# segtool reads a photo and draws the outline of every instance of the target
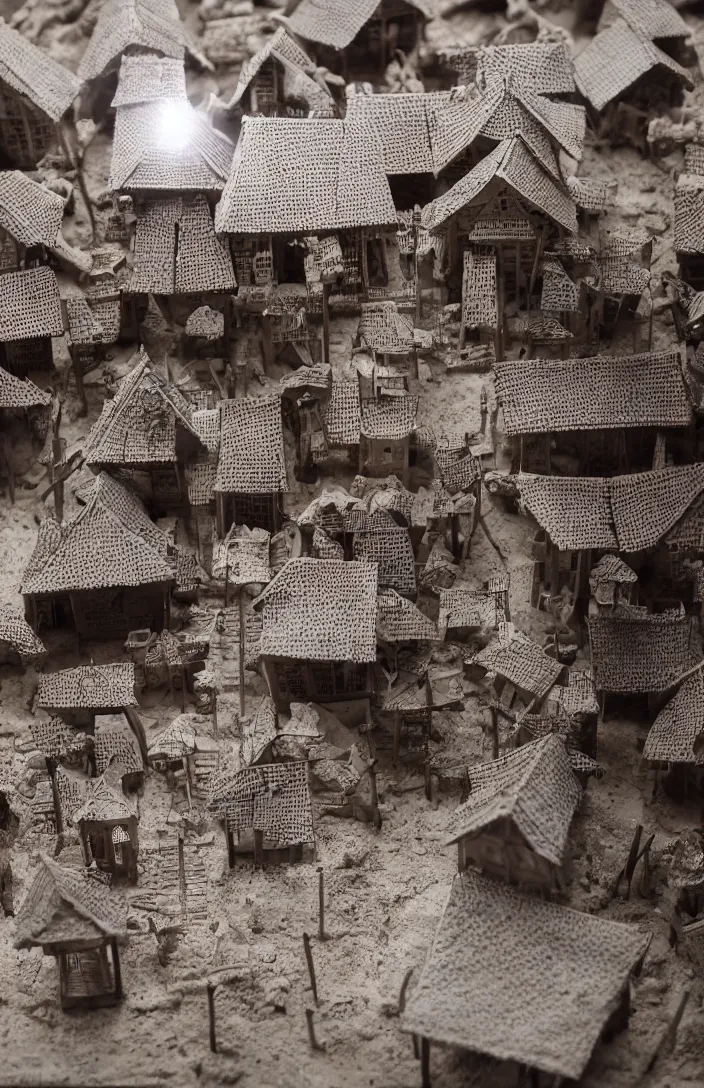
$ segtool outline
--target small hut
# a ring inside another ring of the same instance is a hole
[[[455,878],[426,963],[402,1015],[401,1028],[420,1038],[422,1076],[425,1088],[431,1085],[430,1041],[471,1051],[473,1064],[483,1058],[488,1083],[500,1083],[505,1073],[515,1076],[515,1065],[531,1069],[532,1084],[545,1088],[557,1078],[579,1081],[599,1040],[625,1028],[629,1018],[629,976],[639,971],[651,940],[636,927],[607,920],[520,893],[506,884],[467,871]]]
[[[24,378],[29,370],[53,370],[52,338],[64,334],[64,323],[57,279],[52,269],[41,266],[0,275],[0,364],[13,375]]]
[[[2,434],[0,441],[0,453],[7,475],[11,499],[15,494],[14,475],[20,466],[15,459],[15,445],[19,446],[20,456],[23,445],[27,442],[32,451],[45,440],[49,425],[51,394],[40,389],[28,379],[19,379],[0,367],[0,430]]]
[[[114,397],[105,401],[101,414],[89,433],[84,446],[84,460],[97,473],[103,470],[115,473],[139,496],[153,515],[175,514],[190,508],[186,470],[187,464],[207,455],[208,451],[193,417],[192,409],[175,385],[157,373],[143,349],[133,359],[133,368],[121,382]]]
[[[50,257],[82,273],[89,272],[91,265],[90,256],[68,245],[61,234],[65,200],[58,194],[34,181],[19,170],[0,170],[0,272],[14,272],[48,263]]]
[[[680,276],[693,288],[697,291],[704,289],[704,231],[701,226],[704,215],[704,147],[698,144],[689,144],[685,151],[684,171],[680,174],[675,185],[674,202],[674,247],[678,262]]]
[[[302,859],[303,845],[315,843],[312,809],[308,780],[308,761],[271,764],[261,764],[222,776],[218,773],[211,778],[208,809],[225,822],[230,868],[234,867],[238,855],[253,855],[255,866],[286,861],[294,862]]]
[[[597,6],[602,8],[597,27],[598,33],[606,29],[619,19],[623,19],[636,34],[650,41],[673,59],[686,63],[686,41],[691,37],[689,28],[682,17],[669,0],[597,0]]]
[[[324,704],[362,703],[362,714],[373,692],[373,664],[376,659],[376,616],[377,576],[376,565],[366,562],[325,559],[296,558],[289,561],[254,602],[254,607],[262,616],[261,659],[270,693],[278,710],[287,707],[291,702],[312,701]]]
[[[90,40],[79,62],[78,76],[85,85],[85,104],[96,120],[104,116],[115,93],[121,58],[130,56],[171,58],[183,65],[186,48],[190,45],[175,0],[115,0],[100,10]]]
[[[241,398],[221,401],[219,406],[221,438],[216,476],[214,485],[218,535],[223,538],[233,524],[264,528],[273,533],[280,528],[282,495],[288,488],[284,447],[280,395],[270,395],[257,398]]]
[[[308,117],[312,113],[317,117],[336,117],[337,112],[334,100],[328,86],[313,77],[314,64],[311,59],[284,28],[280,27],[266,42],[263,47],[242,65],[235,91],[227,106],[228,113],[240,112],[246,116]]]
[[[261,315],[276,284],[292,297],[296,309],[305,304],[307,238],[330,239],[334,251],[342,254],[342,281],[365,297],[374,278],[388,279],[383,252],[385,233],[396,231],[397,218],[379,147],[373,138],[357,125],[335,119],[252,117],[244,119],[238,153],[216,212],[215,229],[230,236],[242,301],[249,292]],[[272,335],[265,319],[263,330],[265,337]],[[271,354],[265,342],[265,354]]]
[[[295,35],[307,42],[317,63],[343,75],[346,82],[355,78],[381,77],[398,49],[407,55],[413,52],[421,41],[425,22],[432,18],[432,12],[427,0],[350,0],[289,0],[286,8],[288,25]]]
[[[587,103],[598,132],[601,136],[609,136],[613,143],[633,143],[645,149],[645,131],[650,118],[682,104],[684,91],[693,89],[693,82],[690,73],[620,16],[595,36],[575,58],[575,80],[580,93]]]
[[[659,713],[650,729],[643,752],[643,757],[655,772],[658,779],[662,777],[665,791],[672,796],[684,796],[691,790],[696,796],[704,780],[704,681],[700,670],[684,680],[677,692]]]
[[[510,751],[496,760],[469,768],[470,795],[468,799],[453,815],[449,844],[458,843],[458,869],[461,873],[468,865],[476,866],[488,876],[514,884],[524,890],[548,894],[565,889],[567,882],[566,846],[570,825],[581,796],[581,790],[571,768],[564,741],[554,733]]]
[[[662,433],[669,448],[682,450],[682,460],[688,460],[687,430],[693,419],[692,401],[684,379],[679,351],[673,350],[624,356],[596,356],[589,359],[509,361],[496,364],[496,387],[503,414],[505,434],[518,440],[514,447],[514,470],[549,474],[553,463],[575,465],[570,474],[592,474],[596,468],[602,475],[652,468],[658,432]]]
[[[18,664],[24,667],[28,665],[41,666],[47,658],[47,651],[44,645],[27,622],[24,616],[10,605],[2,604],[0,608],[0,665],[7,664]]]
[[[534,517],[540,528],[533,545],[535,563],[532,599],[534,606],[542,607],[566,585],[575,597],[588,598],[594,553],[612,552],[633,556],[629,561],[639,570],[647,553],[649,572],[668,587],[684,586],[685,567],[680,561],[685,553],[696,559],[704,540],[698,530],[701,504],[700,496],[704,490],[704,468],[700,465],[683,465],[609,478],[519,475],[518,484],[523,505]],[[595,575],[601,583],[635,582],[638,574],[616,567],[619,561],[614,554],[603,558],[610,562]],[[613,603],[613,590],[600,600],[600,604]]]
[[[132,883],[136,883],[137,875],[138,837],[136,804],[123,794],[121,782],[123,769],[119,763],[113,761],[98,779],[92,781],[83,804],[72,815],[72,823],[79,828],[87,865],[94,862],[101,871],[109,873],[115,877],[125,877]]]
[[[50,55],[0,19],[0,163],[4,168],[34,169],[44,154],[62,140],[60,136],[60,124],[80,91],[81,80],[60,64]]]
[[[499,623],[499,634],[483,649],[465,660],[471,675],[490,676],[499,702],[504,711],[510,712],[515,700],[533,708],[539,707],[562,674],[563,669],[560,663],[548,655],[524,633],[515,629],[512,623]]]
[[[40,525],[37,543],[24,572],[21,588],[25,601],[27,618],[35,629],[74,626],[81,638],[125,637],[131,630],[145,628],[162,631],[168,611],[170,591],[175,579],[176,553],[165,534],[150,521],[137,499],[125,487],[102,472],[90,489],[86,505],[72,519],[59,523],[49,516]]]
[[[659,613],[649,613],[642,607],[622,605],[613,612],[590,616],[588,620],[593,675],[603,712],[606,696],[610,694],[624,694],[629,696],[632,705],[634,695],[649,695],[651,702],[667,693],[696,662],[689,645],[691,621],[682,608]]]
[[[90,871],[78,871],[62,866],[41,853],[38,871],[16,918],[15,946],[21,949],[40,946],[45,955],[54,955],[59,962],[60,998],[62,1009],[81,1008],[92,1009],[117,1004],[123,997],[118,945],[127,943],[127,903],[121,896],[108,888],[100,874]]]
[[[135,667],[130,661],[110,664],[81,666],[41,675],[36,698],[37,706],[51,714],[58,714],[73,726],[93,729],[96,715],[111,714],[126,708],[138,706],[135,691]]]
[[[397,476],[406,486],[408,481],[411,436],[415,429],[419,397],[411,394],[402,396],[382,396],[361,402],[359,465],[359,474],[372,477]]]

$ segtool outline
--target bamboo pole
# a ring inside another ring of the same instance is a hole
[[[239,704],[240,718],[244,718],[245,714],[245,621],[244,598],[244,589],[240,586],[238,599],[239,609]]]
[[[319,1003],[318,999],[317,984],[314,965],[311,948],[309,934],[303,933],[303,943],[306,960],[313,997],[316,1007]]]
[[[215,1018],[215,1008],[214,999],[215,985],[208,981],[207,986],[208,1014],[209,1022],[209,1045],[212,1053],[217,1053],[216,1027]]]
[[[319,925],[318,929],[320,942],[326,940],[325,925],[324,887],[324,871],[321,865],[318,869],[318,875],[319,879],[318,884]]]

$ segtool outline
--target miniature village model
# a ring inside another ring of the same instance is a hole
[[[0,1052],[2,1085],[241,1085],[245,1088],[672,1088],[704,1084],[704,3],[685,0],[25,0],[0,13]]]

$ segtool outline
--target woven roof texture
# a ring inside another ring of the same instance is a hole
[[[182,61],[185,50],[185,35],[175,0],[111,0],[101,7],[90,41],[79,63],[78,74],[81,79],[87,81],[100,76],[123,52],[131,47],[139,47]]]
[[[295,97],[304,97],[310,109],[315,110],[317,114],[328,115],[334,106],[330,91],[315,80],[305,71],[314,69],[313,61],[281,26],[266,42],[263,47],[242,65],[235,91],[228,104],[228,109],[232,109],[240,103],[252,81],[268,61],[275,62],[284,70],[284,93],[286,93],[287,76],[295,87]]]
[[[501,46],[487,46],[478,50],[477,63],[478,81],[485,83],[496,77],[509,78],[517,85],[530,88],[535,94],[569,94],[575,91],[573,64],[569,49],[564,42],[536,42],[520,43]]]
[[[217,231],[239,234],[264,233],[298,233],[304,231],[348,229],[363,226],[383,226],[395,224],[397,218],[384,167],[381,149],[373,135],[358,126],[333,119],[304,119],[251,117],[244,120],[240,140],[230,176],[216,211],[215,222]]]
[[[80,666],[40,676],[36,703],[41,707],[56,709],[111,709],[137,705],[135,694],[135,668],[133,662]]]
[[[233,399],[220,402],[221,424],[221,439],[215,486],[215,491],[254,494],[282,492],[288,490],[281,412],[281,399],[277,394],[262,397]]]
[[[184,196],[154,197],[138,204],[134,249],[134,265],[128,288],[135,293],[153,293],[166,295],[186,293],[223,292],[234,290],[236,282],[231,256],[226,241],[216,235],[208,203],[203,193]]]
[[[377,570],[374,564],[356,561],[324,560],[299,558],[289,560],[254,603],[262,615],[261,654],[313,660],[334,661],[373,662],[376,657]]]
[[[607,1021],[628,982],[630,972],[647,950],[649,938],[634,927],[572,910],[517,891],[507,885],[467,872],[453,881],[449,899],[422,972],[402,1013],[402,1028],[428,1038],[574,1079],[579,1079]]]
[[[598,27],[598,31],[613,22],[615,18],[622,17],[634,31],[645,37],[653,39],[688,37],[689,30],[685,21],[669,0],[607,0]]]
[[[262,831],[267,840],[282,846],[313,842],[315,838],[311,802],[307,776],[307,762],[301,761],[247,767],[231,777],[224,787],[216,792],[212,790],[208,807],[212,812],[225,818],[230,830],[238,832],[251,829]]]
[[[698,174],[681,174],[677,180],[674,197],[674,246],[677,251],[697,253],[704,252],[704,177]]]
[[[437,172],[438,167],[434,152],[436,113],[443,115],[444,108],[450,105],[457,96],[455,91],[438,91],[434,92],[399,94],[353,94],[348,97],[346,119],[373,132],[381,146],[386,174],[394,175]]]
[[[150,520],[136,497],[122,485],[102,472],[93,485],[85,506],[71,520],[60,525],[51,517],[41,523],[34,551],[24,571],[21,592],[25,594],[40,594],[171,582],[174,577],[174,560],[167,557],[169,546],[168,538]]]
[[[58,283],[54,271],[46,266],[42,266],[0,275],[0,342],[8,342],[50,336],[61,336],[64,330]]]
[[[558,548],[568,550],[612,548],[621,552],[635,552],[654,546],[685,518],[691,506],[704,490],[704,464],[671,467],[609,478],[589,477],[519,476],[519,487],[523,503]]]
[[[615,613],[592,616],[588,619],[593,674],[596,690],[620,693],[643,693],[665,691],[694,663],[689,647],[690,629],[690,616],[675,611],[651,614],[622,605]]]
[[[26,408],[38,406],[48,406],[51,402],[51,394],[40,389],[28,379],[20,379],[10,374],[0,367],[0,408]]]
[[[596,356],[589,359],[506,361],[496,363],[497,393],[502,403],[506,433],[519,434],[633,427],[669,427],[688,426],[692,417],[692,406],[682,373],[680,354],[676,351],[663,351],[624,356]]]
[[[379,0],[301,0],[289,17],[289,25],[294,33],[307,40],[341,49],[349,45],[377,9]],[[432,11],[427,0],[407,0],[409,7],[414,8],[427,19],[432,18]]]
[[[81,822],[102,822],[125,821],[136,818],[136,807],[124,793],[121,786],[120,775],[121,768],[119,764],[112,764],[96,779],[91,780],[85,799],[81,807],[72,813],[72,823],[76,825]]]
[[[10,645],[19,655],[23,662],[28,662],[43,657],[47,651],[43,644],[21,613],[10,605],[0,603],[0,641]]]
[[[380,638],[390,642],[398,642],[418,640],[435,640],[439,637],[436,624],[419,609],[415,604],[392,589],[386,589],[378,595],[376,625],[377,633]]]
[[[69,108],[81,89],[81,80],[60,64],[48,53],[34,44],[0,18],[0,81],[28,99],[54,122],[58,122]]]
[[[516,136],[504,140],[488,155],[444,194],[427,205],[423,210],[423,225],[430,230],[438,228],[453,215],[467,206],[487,203],[480,198],[493,179],[505,182],[509,188],[559,225],[572,232],[577,231],[576,206],[564,187],[559,184],[541,167],[521,137]]]
[[[39,184],[17,170],[0,171],[0,225],[16,241],[27,246],[42,244],[48,247],[55,247],[61,228],[65,201],[57,194]]]
[[[84,869],[78,871],[60,865],[41,852],[38,871],[15,919],[15,945],[19,948],[28,948],[39,945],[102,938],[115,938],[122,943],[127,939],[127,904],[120,894],[109,889],[104,882]]]
[[[116,116],[108,187],[114,190],[221,191],[226,183],[232,162],[233,148],[228,139],[214,129],[206,115],[192,107],[187,99],[182,61],[145,56],[123,57],[116,97]]]
[[[133,358],[134,368],[120,383],[114,398],[105,401],[101,414],[89,433],[84,446],[84,458],[88,465],[175,462],[177,458],[177,433],[179,429],[188,434],[195,445],[205,451],[205,446],[192,420],[191,408],[176,386],[167,381],[152,368],[149,359],[143,349]]]
[[[672,763],[704,764],[704,746],[701,741],[704,730],[704,679],[699,671],[684,681],[678,691],[657,716],[648,734],[642,756],[647,760]]]
[[[657,68],[665,69],[680,81],[684,87],[691,89],[693,85],[690,74],[648,39],[635,31],[622,19],[617,19],[613,24],[596,35],[577,56],[574,63],[575,79],[579,90],[595,109],[600,111],[610,102],[618,98],[643,76]]]
[[[545,695],[555,683],[561,671],[562,667],[559,662],[545,654],[541,648],[522,632],[514,630],[508,625],[508,630],[504,632],[500,629],[499,636],[471,658],[471,663],[507,679],[517,687],[539,698]]]
[[[552,733],[536,741],[511,750],[496,760],[471,767],[469,773],[471,789],[469,799],[453,813],[448,842],[455,842],[462,838],[479,834],[497,822],[507,819],[512,822],[535,853],[556,865],[562,865],[570,824],[582,792],[572,772],[564,743],[561,738]]]

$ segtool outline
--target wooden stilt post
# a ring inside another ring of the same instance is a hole
[[[431,1088],[430,1071],[430,1044],[428,1039],[424,1037],[421,1040],[421,1064],[422,1088]]]
[[[319,921],[318,933],[320,941],[326,940],[325,927],[324,885],[324,871],[321,865],[318,869],[318,876],[319,880],[318,887]]]
[[[236,856],[234,844],[233,832],[226,822],[226,836],[228,859],[228,865],[230,869],[234,869],[236,864]]]
[[[306,960],[313,997],[316,1007],[319,1005],[315,971],[312,954],[309,934],[303,933],[303,943]]]
[[[117,1000],[122,1000],[123,996],[123,992],[121,974],[121,968],[119,955],[119,951],[116,938],[111,938],[111,952],[113,963],[114,985],[114,989]]]
[[[421,285],[419,271],[418,249],[419,239],[419,234],[421,223],[421,207],[416,203],[412,213],[412,222],[414,253],[415,304],[415,326],[420,327],[422,315],[422,302]],[[417,369],[416,371],[416,377],[418,377]]]
[[[63,478],[61,478],[60,465],[62,454],[61,441],[59,435],[59,428],[61,413],[59,408],[54,427],[54,431],[52,445],[52,482],[54,493],[54,501],[56,519],[60,524],[63,520],[64,492]]]
[[[229,563],[226,564],[225,573],[224,596],[224,607],[227,608],[229,601]]]
[[[245,718],[245,619],[244,596],[244,588],[240,586],[238,599],[239,609],[239,704],[240,718]]]
[[[217,1053],[216,1027],[215,1016],[215,1008],[214,999],[215,985],[208,981],[207,986],[208,1016],[209,1020],[209,1045],[212,1053]]]
[[[330,361],[330,329],[329,306],[329,292],[330,286],[328,282],[323,282],[322,289],[323,338],[323,360],[323,364],[329,365]]]

